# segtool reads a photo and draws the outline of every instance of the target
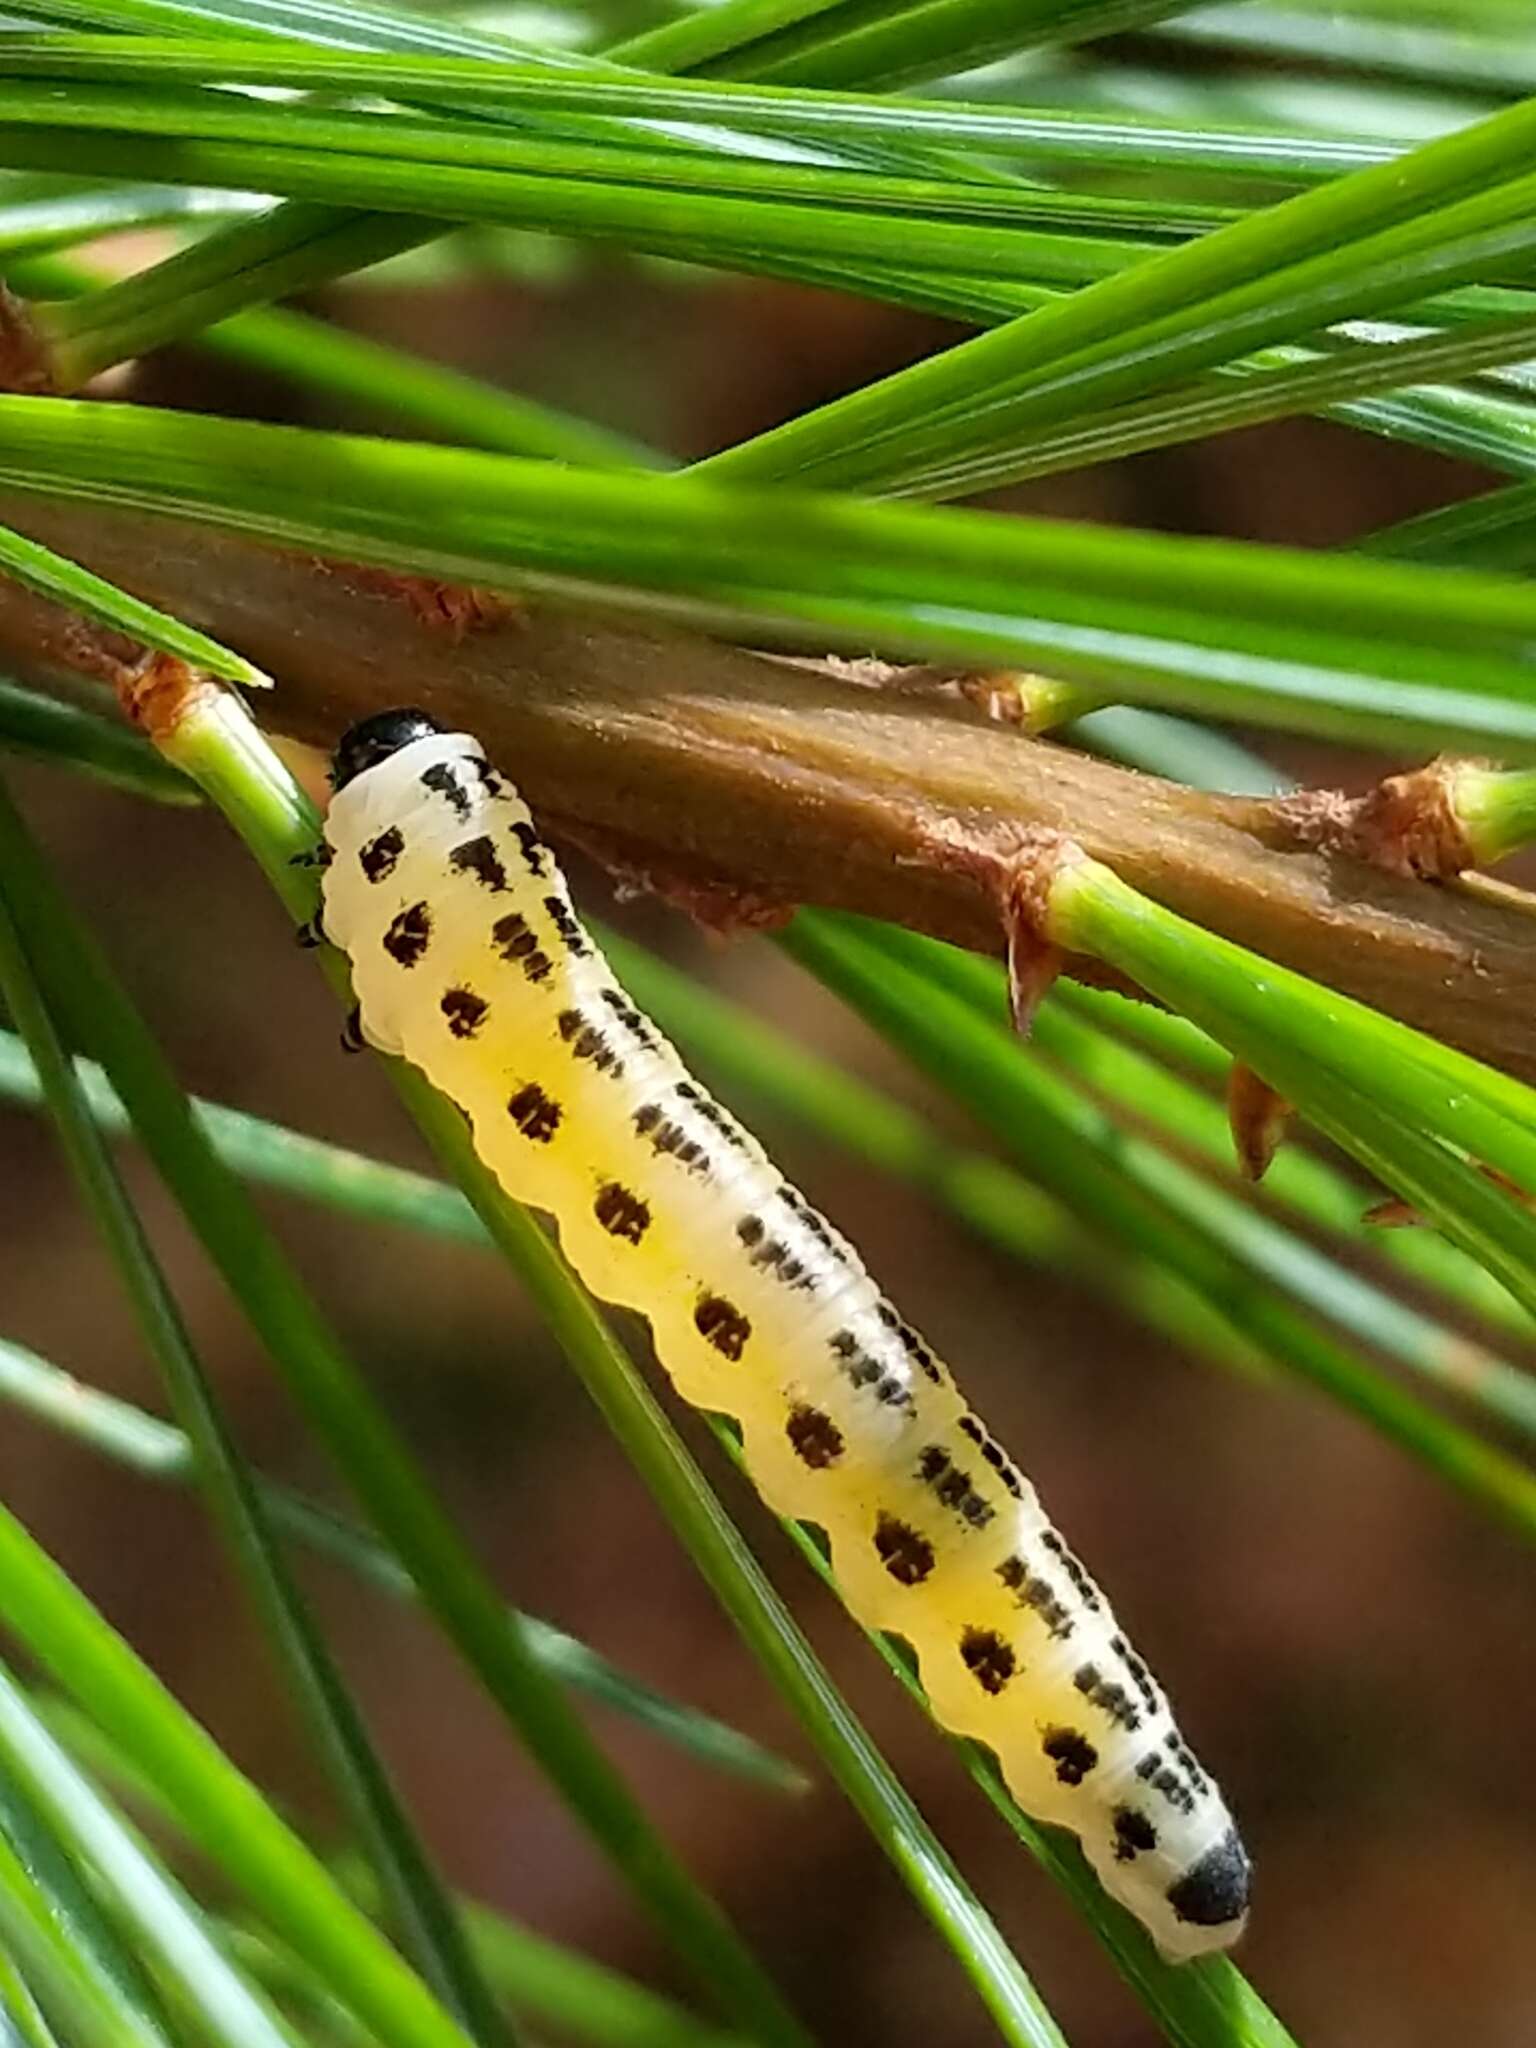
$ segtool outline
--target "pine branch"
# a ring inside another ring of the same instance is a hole
[[[458,593],[439,611],[401,578],[285,553],[186,522],[0,493],[0,518],[236,647],[279,680],[261,715],[279,733],[325,747],[352,718],[393,703],[418,703],[480,734],[556,832],[723,926],[764,921],[800,902],[860,911],[988,953],[1002,951],[1001,906],[1019,845],[1037,827],[1063,831],[1141,890],[1212,930],[1347,992],[1525,1079],[1536,1079],[1536,956],[1528,898],[1486,896],[1387,871],[1342,848],[1300,846],[1284,809],[1262,799],[1216,797],[1111,766],[988,721],[971,703],[931,689],[872,686],[840,665],[798,664],[623,620],[494,602],[482,616]],[[24,673],[83,672],[117,678],[136,650],[17,586],[0,586],[0,663]]]

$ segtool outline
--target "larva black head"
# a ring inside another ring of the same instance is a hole
[[[351,726],[342,736],[332,756],[330,778],[334,789],[339,791],[364,772],[415,740],[445,730],[429,714],[417,708],[403,707],[375,714]]]

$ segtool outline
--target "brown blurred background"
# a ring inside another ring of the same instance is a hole
[[[1185,1722],[1242,1812],[1258,1864],[1256,1913],[1241,1961],[1305,2042],[1419,2048],[1461,2038],[1500,2048],[1536,2040],[1536,1768],[1531,1759],[1531,1563],[1506,1536],[1347,1416],[1307,1393],[1220,1374],[1161,1345],[1106,1298],[991,1254],[929,1204],[742,1106],[768,1145],[861,1247],[1028,1468],[1174,1690]],[[802,1762],[805,1747],[505,1274],[490,1258],[271,1204],[282,1235],[509,1595]],[[379,280],[348,295],[345,317],[380,336],[693,455],[742,436],[945,342],[941,323],[790,287],[692,279],[607,258],[575,257],[542,283],[510,276]],[[377,1071],[336,1052],[336,1014],[259,878],[211,818],[152,810],[40,771],[16,778],[30,812],[196,1091],[395,1158],[415,1160],[414,1142]],[[796,1802],[720,1778],[608,1714],[601,1732],[675,1842],[730,1909],[824,2041],[977,2045],[994,2037],[973,1995],[837,1794],[822,1781]],[[691,1996],[618,1889],[420,1620],[323,1566],[305,1576],[425,1830],[455,1880],[545,1932]],[[245,1766],[322,1832],[330,1819],[319,1781],[194,1502],[111,1469],[8,1413],[0,1446],[0,1490]],[[1298,422],[1041,483],[1009,501],[1054,515],[1326,545],[1480,486],[1478,473],[1320,423]],[[1154,2030],[1075,1921],[685,1415],[682,1423],[839,1678],[1081,2048],[1141,2048]],[[5,1331],[94,1382],[160,1408],[158,1393],[41,1121],[0,1110],[0,1272]],[[656,908],[612,909],[599,876],[579,868],[586,901],[963,1134],[957,1119],[764,942],[714,950]],[[325,1492],[332,1482],[257,1352],[144,1170],[131,1173],[248,1451],[270,1472]],[[331,424],[382,426],[180,351],[139,368],[129,388],[147,401]],[[1365,781],[1379,764],[1287,745],[1270,752],[1306,779]]]

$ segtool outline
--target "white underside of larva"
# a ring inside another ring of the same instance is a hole
[[[470,1117],[477,1149],[510,1195],[554,1214],[566,1253],[593,1293],[646,1315],[659,1357],[685,1400],[740,1423],[749,1474],[775,1511],[825,1530],[838,1588],[858,1621],[909,1641],[938,1721],[991,1747],[1024,1810],[1077,1832],[1102,1882],[1180,1959],[1228,1945],[1241,1929],[1247,1867],[1226,1806],[1179,1736],[1162,1693],[1120,1633],[1106,1600],[1045,1518],[1034,1491],[968,1410],[947,1372],[883,1299],[856,1255],[778,1175],[758,1145],[688,1077],[674,1049],[630,1006],[572,912],[563,880],[518,797],[464,734],[418,738],[344,786],[330,807],[323,919],[328,937],[350,955],[365,1035],[420,1067]]]

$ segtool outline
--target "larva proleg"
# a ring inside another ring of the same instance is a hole
[[[1120,1631],[1106,1598],[1045,1516],[1032,1486],[966,1405],[947,1370],[879,1292],[854,1251],[776,1171],[756,1141],[688,1075],[674,1049],[627,998],[573,910],[562,874],[515,790],[468,735],[444,733],[423,713],[399,710],[356,725],[337,748],[326,834],[323,929],[349,956],[365,1037],[420,1067],[468,1116],[477,1150],[510,1195],[552,1213],[571,1262],[595,1294],[646,1314],[661,1362],[686,1400],[739,1421],[748,1473],[774,1510],[825,1530],[839,1592],[859,1622],[910,1642],[936,1719],[991,1746],[1013,1794],[1030,1815],[1074,1830],[1106,1888],[1134,1912],[1168,1955],[1182,1959],[1227,1946],[1242,1930],[1250,1864],[1222,1797],[1184,1742],[1158,1684]]]

